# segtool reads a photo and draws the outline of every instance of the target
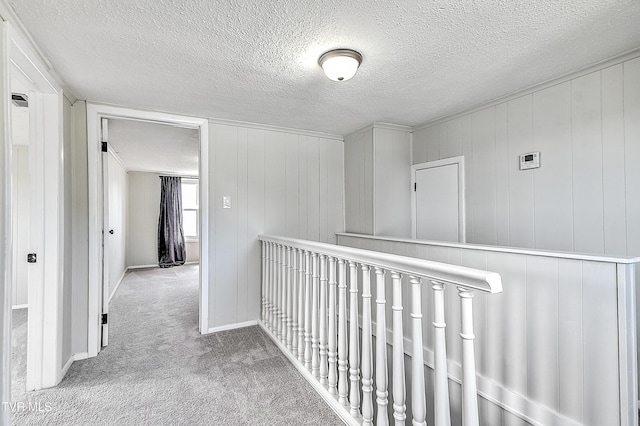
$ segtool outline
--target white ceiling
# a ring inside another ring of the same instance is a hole
[[[229,0],[225,1],[125,0],[7,0],[64,81],[80,99],[165,111],[345,134],[376,121],[415,125],[474,106],[640,47],[640,0],[490,0],[486,1],[406,0],[401,1],[289,0]],[[326,79],[316,62],[320,54],[331,48],[354,48],[362,53],[365,59],[355,79],[340,84]]]
[[[198,130],[181,128],[168,125],[121,119],[115,119],[108,122],[109,143],[123,162],[127,170],[157,172],[187,176],[198,176],[199,140]]]

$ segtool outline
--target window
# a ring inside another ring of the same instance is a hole
[[[199,198],[198,179],[190,179],[182,178],[182,202],[183,224],[184,235],[186,240],[199,240]]]

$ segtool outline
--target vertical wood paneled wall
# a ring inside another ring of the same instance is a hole
[[[349,234],[337,237],[339,245],[384,252],[497,272],[503,279],[503,293],[489,296],[477,294],[474,303],[476,358],[479,392],[488,399],[480,398],[480,424],[494,425],[514,424],[513,412],[539,424],[588,425],[621,424],[621,395],[619,375],[619,345],[618,336],[619,316],[618,293],[619,287],[618,264],[614,261],[556,257],[551,253],[530,254],[425,242],[395,241],[371,237],[360,237]],[[445,321],[450,330],[460,329],[460,312],[456,295],[446,290],[447,311]],[[447,353],[450,364],[459,365],[462,359],[459,345],[452,334],[447,336]],[[432,327],[424,327],[425,360],[432,359],[434,335]],[[423,306],[433,306],[432,292],[424,292]],[[433,320],[433,311],[424,311],[422,320],[429,325]],[[459,395],[454,391],[451,404],[456,406]],[[488,400],[500,401],[506,407],[506,411]],[[456,367],[448,369],[456,377]]]
[[[336,243],[335,233],[344,230],[344,159],[343,141],[319,136],[215,123],[211,121],[209,130],[210,138],[209,178],[210,274],[209,329],[259,319],[260,315],[261,252],[257,236],[264,233],[330,243]],[[232,209],[223,209],[222,196],[231,196]]]
[[[636,58],[515,99],[415,131],[413,135],[413,164],[462,155],[466,161],[467,220],[467,240],[472,243],[618,255],[640,255],[640,166],[640,58]],[[541,168],[522,172],[518,168],[518,155],[535,151],[541,151]]]
[[[346,228],[347,232],[400,237],[411,237],[411,213],[409,209],[411,201],[410,181],[411,151],[411,133],[409,128],[381,123],[374,123],[368,127],[355,132],[345,137],[345,187],[346,197],[345,208]]]

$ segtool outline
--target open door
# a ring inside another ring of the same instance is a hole
[[[108,345],[108,327],[109,295],[109,234],[110,230],[109,223],[109,194],[108,147],[108,119],[102,117],[101,122],[101,151],[102,173],[102,203],[103,215],[102,238],[102,288],[101,297],[102,301],[101,306],[102,310],[101,321],[101,346],[104,347]]]

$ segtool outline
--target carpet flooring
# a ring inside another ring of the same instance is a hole
[[[163,269],[141,270],[127,274],[110,305],[110,344],[95,358],[74,362],[63,381],[56,388],[27,393],[14,390],[13,401],[22,401],[40,409],[26,409],[12,413],[12,422],[17,425],[339,425],[341,421],[296,370],[262,330],[256,326],[201,336],[198,331],[198,266],[194,265]]]

